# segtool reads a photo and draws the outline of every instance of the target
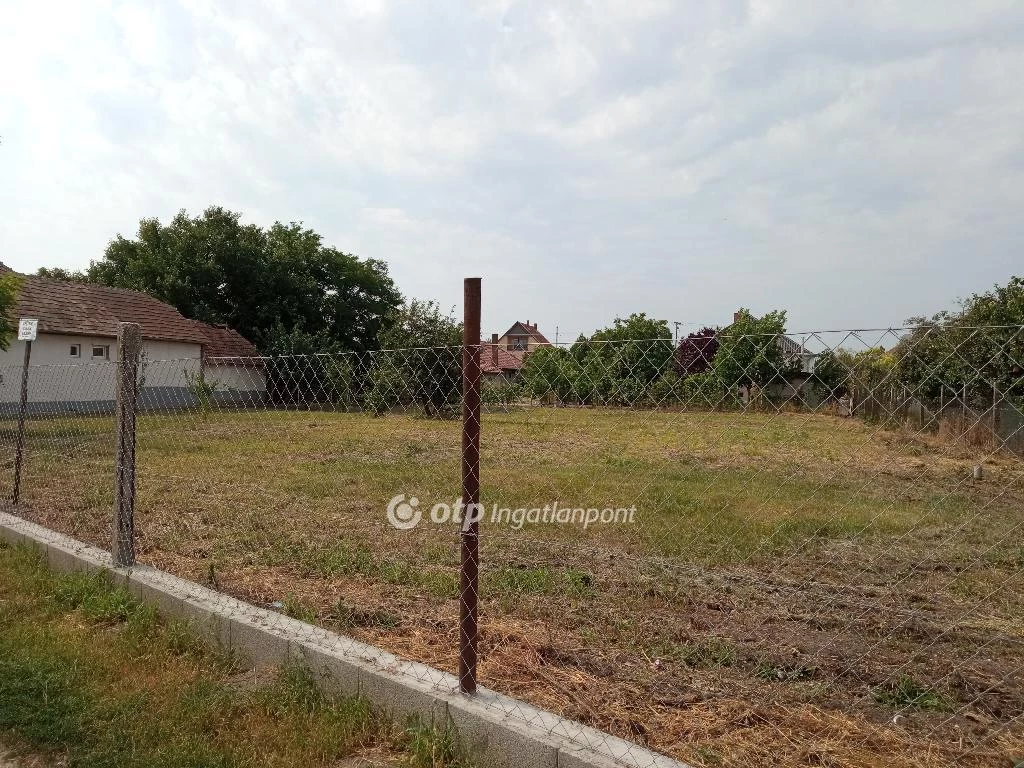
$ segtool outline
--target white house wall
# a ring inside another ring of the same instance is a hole
[[[114,399],[117,344],[115,338],[51,334],[41,334],[33,343],[29,374],[28,393],[29,403],[82,402],[110,401]],[[143,346],[145,366],[143,388],[187,387],[189,375],[198,375],[200,368],[200,345],[192,343],[145,341]],[[12,341],[7,351],[0,351],[0,402],[18,402],[20,398],[21,374],[25,342]],[[93,345],[109,347],[109,360],[93,360],[91,354]],[[77,358],[70,356],[70,347],[75,344],[80,345],[81,356]]]
[[[266,379],[261,369],[256,367],[258,360],[251,365],[227,364],[220,364],[214,358],[206,364],[206,381],[218,389],[240,392],[266,392]]]

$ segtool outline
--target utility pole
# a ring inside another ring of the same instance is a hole
[[[674,340],[674,344],[678,347],[679,331],[680,327],[683,323],[680,321],[674,321],[675,331]]]

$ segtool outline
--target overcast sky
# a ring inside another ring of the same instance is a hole
[[[0,15],[0,260],[24,272],[43,265],[84,268],[116,233],[134,235],[139,218],[225,205],[257,224],[301,220],[343,251],[385,260],[403,294],[459,306],[463,276],[483,276],[485,334],[527,318],[562,341],[636,310],[686,324],[725,324],[738,306],[788,309],[791,329],[886,326],[952,306],[956,298],[1024,272],[1024,3],[977,0],[872,2],[561,2],[335,2],[283,0],[48,3],[2,0]]]

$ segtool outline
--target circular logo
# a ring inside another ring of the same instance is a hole
[[[420,522],[422,511],[418,509],[419,501],[417,497],[413,496],[407,502],[405,494],[400,494],[393,497],[387,505],[387,519],[394,528],[401,530],[408,530],[413,528]]]

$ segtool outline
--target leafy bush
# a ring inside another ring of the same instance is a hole
[[[494,382],[484,381],[481,388],[481,399],[484,404],[493,406],[506,407],[511,405],[522,396],[522,386],[514,381],[499,380]]]

